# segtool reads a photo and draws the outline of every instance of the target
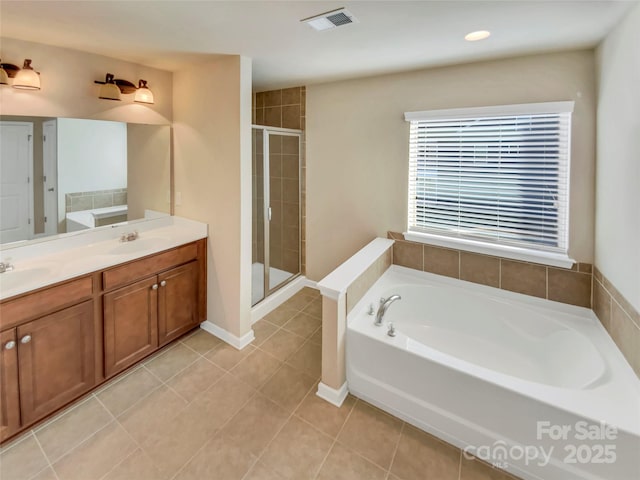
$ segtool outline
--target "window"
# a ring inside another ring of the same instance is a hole
[[[408,236],[438,240],[432,243],[450,242],[479,247],[479,251],[529,260],[532,254],[567,262],[570,137],[572,102],[547,103],[405,113],[405,118],[410,125]],[[518,252],[526,257],[508,255],[503,252]]]

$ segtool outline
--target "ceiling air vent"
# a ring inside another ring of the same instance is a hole
[[[344,8],[342,8],[301,20],[301,21],[306,23],[316,30],[321,31],[358,22],[357,20],[349,11]]]

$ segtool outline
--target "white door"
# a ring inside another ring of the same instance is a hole
[[[33,168],[33,124],[25,122],[0,122],[0,243],[6,243],[33,238],[32,204],[33,192],[32,174]]]
[[[58,234],[58,209],[57,204],[58,200],[57,183],[57,136],[56,119],[43,122],[43,177],[44,192],[43,196],[44,202],[44,213],[45,217],[44,232],[47,235]]]

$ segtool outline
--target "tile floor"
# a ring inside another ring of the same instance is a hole
[[[257,338],[250,347],[238,351],[201,330],[179,340],[46,423],[23,435],[0,451],[0,479],[5,480],[211,480],[329,479],[368,480],[507,480],[513,478],[478,461],[467,461],[458,450],[350,395],[340,409],[320,400],[315,393],[321,370],[321,299],[315,290],[305,289],[253,326]]]

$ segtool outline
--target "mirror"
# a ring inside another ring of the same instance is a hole
[[[170,126],[138,124],[86,119],[17,116],[0,115],[0,243],[2,247],[23,246],[27,242],[67,233],[85,231],[102,226],[171,214],[170,193]]]

